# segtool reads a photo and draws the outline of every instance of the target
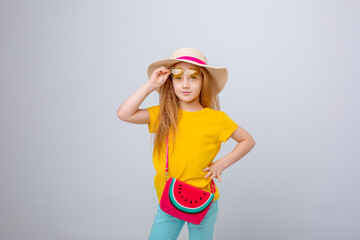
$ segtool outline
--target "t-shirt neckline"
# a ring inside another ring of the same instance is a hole
[[[202,109],[197,111],[192,112],[181,109],[180,109],[182,112],[192,114],[199,113],[205,110],[206,109],[208,108],[206,107]]]

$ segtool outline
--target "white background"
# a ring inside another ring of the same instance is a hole
[[[205,53],[209,66],[228,67],[229,75],[228,83],[220,95],[221,109],[254,137],[256,144],[251,152],[223,172],[221,184],[217,181],[220,192],[218,221],[215,226],[215,239],[270,240],[360,240],[360,178],[359,121],[360,5],[358,1],[340,0],[210,1],[11,1],[1,0],[0,5],[0,140],[0,240],[147,239],[156,210],[157,200],[153,182],[155,171],[152,164],[151,138],[146,125],[136,125],[121,121],[115,114],[121,103],[147,81],[146,69],[151,62],[169,57],[174,50],[183,47],[194,47]],[[236,146],[236,142],[231,139],[224,144],[216,159],[224,156]],[[158,94],[153,91],[140,107],[144,108],[158,104]],[[178,239],[187,239],[186,224]]]

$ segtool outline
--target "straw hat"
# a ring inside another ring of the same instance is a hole
[[[168,68],[174,64],[178,62],[186,62],[205,68],[209,73],[210,77],[213,81],[218,89],[218,93],[220,93],[226,85],[228,77],[228,73],[226,67],[219,68],[207,65],[207,60],[204,54],[200,51],[196,49],[192,48],[182,48],[175,50],[172,54],[170,58],[159,60],[152,63],[148,66],[147,72],[148,78],[150,78],[154,70],[162,66]],[[155,90],[159,93],[159,89]]]

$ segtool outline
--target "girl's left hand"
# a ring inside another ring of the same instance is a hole
[[[222,172],[225,168],[221,161],[219,160],[215,162],[214,162],[208,167],[204,168],[203,171],[204,172],[208,171],[208,172],[205,176],[205,178],[208,178],[210,176],[211,179],[216,178],[221,182],[221,176]]]

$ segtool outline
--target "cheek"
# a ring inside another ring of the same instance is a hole
[[[202,83],[200,80],[198,83],[197,81],[197,85],[196,83],[198,89],[200,89],[201,91]]]
[[[180,83],[173,81],[173,87],[175,91],[180,91],[178,90],[182,88]]]
[[[178,88],[179,83],[178,85],[175,81],[172,82],[174,89]]]

